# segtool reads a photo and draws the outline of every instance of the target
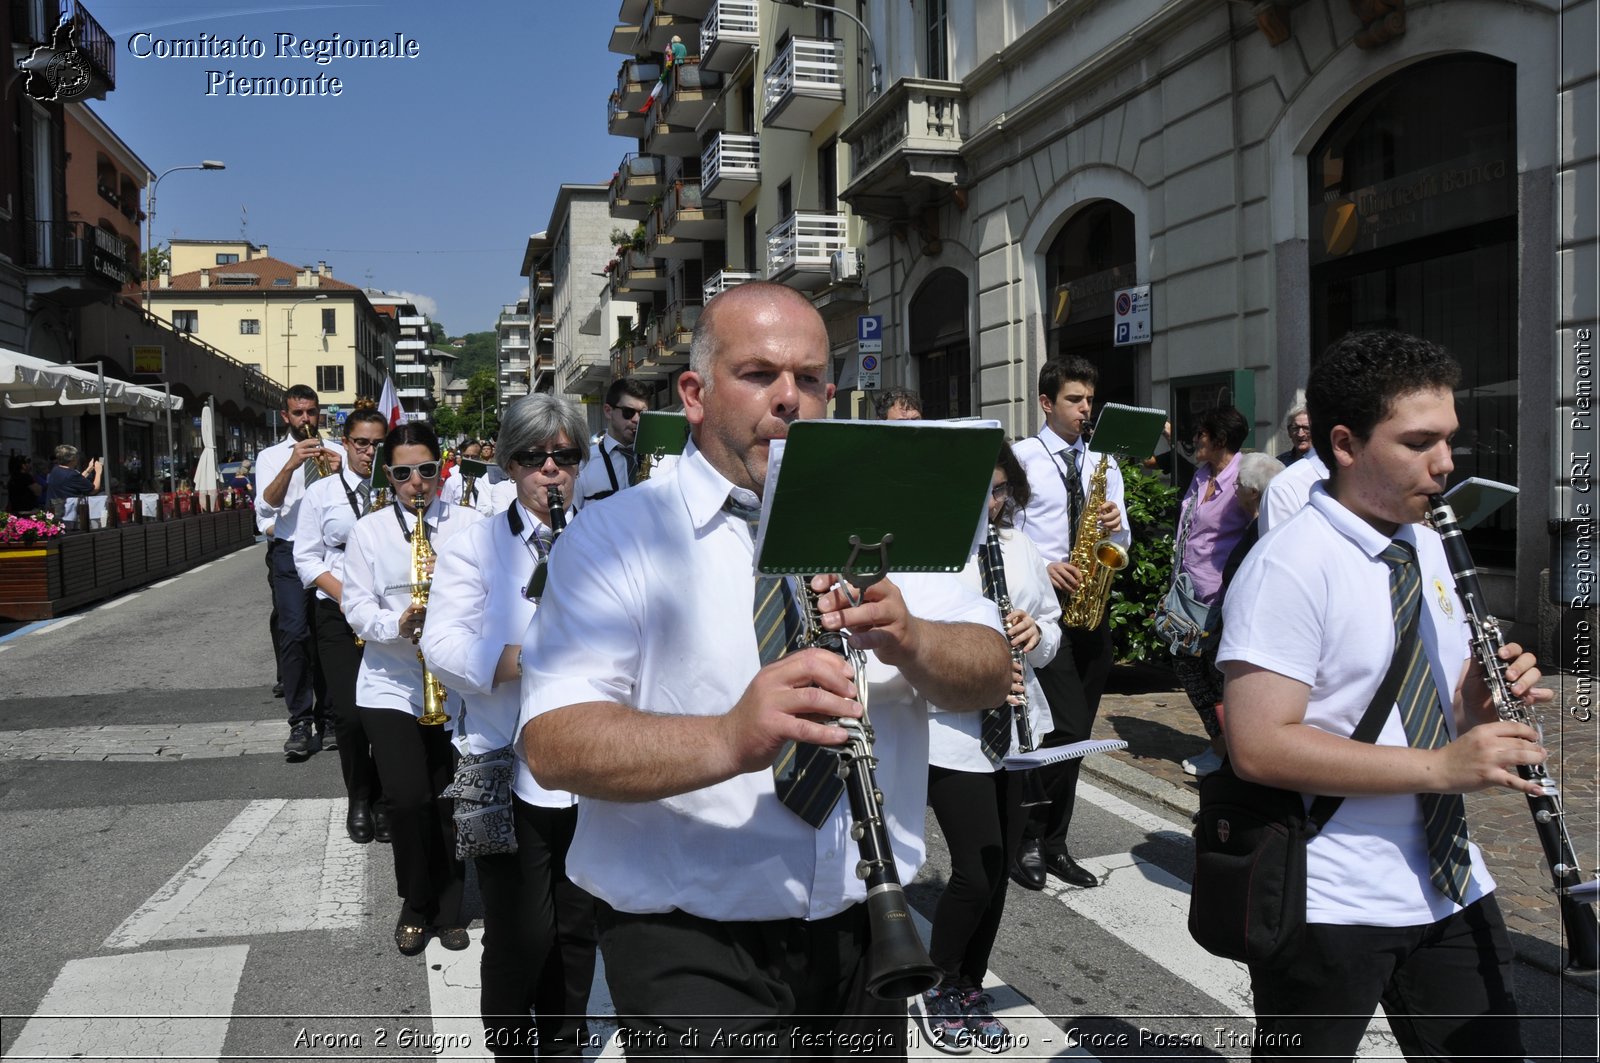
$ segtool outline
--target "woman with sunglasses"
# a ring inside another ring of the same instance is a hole
[[[426,536],[436,554],[483,517],[474,510],[439,503],[440,447],[431,427],[411,421],[390,430],[384,442],[388,478],[394,493],[393,504],[357,520],[345,550],[343,608],[350,627],[366,642],[357,679],[356,700],[389,805],[390,830],[398,892],[402,902],[394,936],[398,950],[407,957],[421,952],[431,931],[446,949],[465,950],[470,940],[460,918],[465,866],[454,856],[450,802],[436,797],[452,779],[455,753],[446,727],[422,726],[423,676],[416,645],[423,631],[426,609],[412,605],[412,536],[421,499]],[[461,699],[452,692],[450,713],[459,716]]]
[[[931,922],[930,957],[943,973],[941,983],[920,998],[918,1016],[928,1040],[941,1050],[962,1054],[974,1046],[998,1053],[1010,1044],[1007,1028],[993,1015],[991,1000],[981,987],[1004,908],[1008,881],[1007,870],[1018,848],[1026,815],[1021,805],[1020,775],[999,769],[998,757],[1020,750],[1020,730],[1009,705],[1004,717],[1009,724],[1008,740],[985,752],[985,717],[992,711],[951,713],[932,708],[929,717],[929,803],[946,838],[953,868]],[[1027,477],[1008,444],[1002,444],[992,476],[987,519],[998,531],[1011,610],[1005,619],[1011,644],[1024,655],[1019,675],[1014,676],[1014,695],[1026,691],[1028,719],[1035,742],[1051,728],[1049,709],[1032,670],[1052,661],[1061,643],[1060,608],[1044,561],[1028,537],[1013,530],[1013,515],[1030,501]],[[976,553],[960,578],[989,597]]]
[[[524,635],[538,606],[532,581],[554,543],[550,488],[558,488],[565,508],[572,503],[580,466],[589,458],[587,423],[577,404],[547,393],[518,399],[507,411],[499,435],[500,464],[516,497],[440,551],[422,646],[430,665],[448,688],[466,696],[463,730],[468,752],[461,769],[479,783],[490,777],[497,796],[486,802],[463,798],[456,803],[458,837],[474,858],[484,910],[480,1003],[487,1044],[499,1058],[529,1058],[536,1054],[577,1056],[586,1038],[583,1024],[594,974],[596,939],[593,898],[566,877],[566,855],[578,822],[575,796],[543,788],[532,778],[517,742]]]

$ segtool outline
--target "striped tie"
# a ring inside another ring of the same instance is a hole
[[[1006,754],[1010,751],[1012,738],[1011,727],[1013,712],[1008,702],[1000,706],[982,710],[980,714],[980,749],[992,766],[998,767]],[[987,562],[979,565],[984,595],[992,601],[996,600],[990,568]],[[980,545],[980,560],[987,555],[987,548]]]
[[[1397,653],[1408,654],[1397,703],[1410,747],[1422,749],[1437,749],[1450,741],[1430,662],[1418,630],[1422,586],[1413,546],[1396,539],[1381,555],[1390,568],[1390,588],[1397,639]],[[1458,904],[1465,904],[1466,885],[1471,871],[1462,794],[1419,794],[1428,849],[1431,880],[1438,889]]]
[[[1065,479],[1069,498],[1069,547],[1075,545],[1083,505],[1085,501],[1079,465],[1075,448],[1070,447],[1060,452],[1067,470]]]
[[[816,829],[828,820],[844,789],[843,780],[838,776],[838,757],[832,750],[812,744],[791,742],[784,745],[773,765],[775,791],[781,802]],[[801,633],[801,620],[795,605],[794,593],[787,577],[758,575],[755,583],[753,619],[761,665],[766,666],[784,655],[794,647]],[[753,537],[759,521],[759,510],[736,502],[730,497],[724,508],[733,515],[749,522]]]

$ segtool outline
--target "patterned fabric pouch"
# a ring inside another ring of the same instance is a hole
[[[507,746],[481,754],[468,754],[460,757],[453,780],[439,796],[455,799],[454,818],[457,858],[464,860],[474,857],[513,853],[517,851],[511,795],[514,761],[512,748]]]

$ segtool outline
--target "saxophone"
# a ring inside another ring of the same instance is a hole
[[[1083,579],[1075,593],[1069,597],[1063,595],[1061,624],[1067,629],[1094,630],[1103,622],[1113,576],[1129,564],[1128,552],[1106,535],[1097,516],[1098,510],[1107,500],[1106,488],[1109,454],[1103,454],[1091,478],[1089,494],[1084,503],[1069,561],[1082,573]]]
[[[411,538],[411,570],[412,606],[426,609],[431,588],[431,577],[427,566],[435,554],[427,538],[424,515],[428,502],[420,494],[414,501],[416,521]],[[422,670],[424,712],[417,722],[427,726],[440,726],[450,721],[450,716],[444,711],[448,695],[441,682],[429,671],[422,651],[419,646],[416,655]]]

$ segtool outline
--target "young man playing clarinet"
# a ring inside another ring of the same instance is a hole
[[[630,1054],[832,1056],[846,1052],[904,1057],[907,1006],[867,994],[866,952],[870,933],[848,803],[831,787],[802,816],[779,798],[773,768],[789,741],[839,747],[847,734],[829,720],[863,713],[851,669],[841,656],[816,648],[781,655],[797,589],[790,580],[767,580],[758,599],[751,522],[758,517],[771,440],[785,438],[790,422],[822,416],[831,395],[827,329],[806,297],[782,285],[757,281],[728,290],[708,303],[696,326],[688,370],[678,382],[692,437],[674,475],[622,492],[574,523],[552,556],[549,584],[526,643],[521,741],[538,783],[581,796],[568,874],[595,896],[607,979]],[[921,864],[928,755],[927,704],[970,712],[1002,703],[1010,688],[1011,661],[994,607],[950,575],[895,575],[868,588],[855,605],[823,575],[810,580],[824,628],[848,631],[867,656],[869,702],[887,830],[902,882]],[[848,505],[850,478],[842,468],[840,505]]]
[[[1468,837],[1461,795],[1497,786],[1532,792],[1515,769],[1544,761],[1534,728],[1498,719],[1481,669],[1471,656],[1463,609],[1438,534],[1421,523],[1450,471],[1458,365],[1434,344],[1394,331],[1352,333],[1332,346],[1313,370],[1306,394],[1316,451],[1331,471],[1328,481],[1312,486],[1309,503],[1254,546],[1229,590],[1219,662],[1225,670],[1225,725],[1230,759],[1241,778],[1310,795],[1342,796],[1337,812],[1307,845],[1307,932],[1304,944],[1282,967],[1251,967],[1260,1054],[1352,1057],[1380,1002],[1407,1058],[1521,1058],[1509,943],[1488,872]],[[1377,693],[1399,645],[1415,647],[1400,664],[1399,693],[1374,744],[1349,738]],[[1530,704],[1547,698],[1533,657],[1512,644],[1499,653],[1511,695]]]

